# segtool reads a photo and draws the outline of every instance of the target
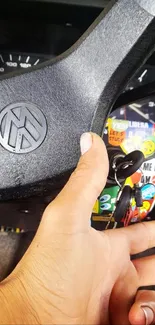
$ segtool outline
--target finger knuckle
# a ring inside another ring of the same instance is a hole
[[[74,181],[78,179],[80,179],[84,177],[84,175],[86,175],[89,171],[89,167],[88,163],[84,162],[80,162],[82,163],[79,163],[78,168],[76,168],[73,172],[71,176],[71,180]]]

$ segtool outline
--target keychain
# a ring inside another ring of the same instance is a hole
[[[128,185],[121,189],[122,187],[119,180],[120,179],[124,178],[124,182],[127,177],[128,177],[134,174],[141,166],[144,161],[144,156],[142,152],[140,151],[134,151],[124,157],[119,157],[117,156],[113,157],[113,163],[112,165],[113,173],[112,173],[116,183],[119,186],[120,190],[117,197],[116,204],[115,208],[108,223],[107,222],[106,229],[108,229],[109,228],[113,219],[114,219],[114,227],[112,228],[116,228],[118,224],[122,221],[130,206],[130,202],[132,197],[132,188]],[[139,199],[140,201],[140,197],[138,197],[138,188],[137,191],[137,200]]]
[[[153,209],[155,204],[155,187],[153,184],[149,183],[139,187],[136,186],[133,191],[133,199],[132,197],[130,208],[129,208],[123,221],[125,227],[133,223],[138,222],[142,222],[148,215]]]
[[[96,221],[98,215],[101,221],[107,222],[105,221],[108,220],[105,229],[109,229],[113,224],[113,229],[122,224],[125,227],[133,223],[143,221],[152,210],[155,204],[155,186],[151,183],[140,186],[139,184],[140,180],[138,177],[137,182],[132,189],[132,185],[125,185],[125,180],[139,170],[141,166],[144,161],[144,155],[139,151],[135,151],[124,157],[117,156],[113,157],[112,170],[110,174],[113,179],[117,185],[112,187],[108,187],[104,189],[95,206],[96,210],[95,211]],[[123,184],[122,179],[124,179]]]
[[[113,184],[117,183],[121,188],[121,184],[123,184],[127,178],[134,174],[142,165],[145,159],[145,158],[142,152],[138,150],[135,151],[125,156],[124,155],[115,153],[115,155],[111,153],[113,153],[113,151],[109,150],[108,153],[110,165],[111,166],[108,178],[110,182],[114,183]]]

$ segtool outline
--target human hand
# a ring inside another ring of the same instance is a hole
[[[138,271],[140,279],[140,283],[141,287],[145,287],[147,287],[143,290],[138,291],[136,297],[135,302],[132,307],[129,314],[130,323],[134,325],[146,325],[155,324],[155,284],[154,286],[155,281],[155,256],[149,256],[139,259],[135,260],[134,263],[135,266]],[[147,290],[148,286],[151,289],[152,285],[154,285],[153,290]]]
[[[139,280],[139,284],[137,288],[144,287],[144,290],[138,290],[134,299],[133,288],[134,286],[132,280],[128,282],[128,277],[118,281],[116,286],[114,287],[113,292],[111,298],[110,306],[111,314],[111,324],[114,325],[129,325],[127,324],[136,325],[148,325],[155,324],[155,284],[153,288],[152,287],[155,282],[155,256],[153,255],[133,260],[133,264],[137,272]]]
[[[132,280],[132,292],[130,296],[134,297],[139,283],[139,279],[137,271],[130,259],[130,255],[138,253],[151,247],[155,246],[155,223],[150,223],[145,226],[141,224],[124,229],[113,230],[104,232],[98,232],[90,227],[90,218],[94,203],[105,185],[108,172],[108,160],[105,147],[101,139],[92,133],[81,138],[82,156],[77,168],[60,194],[46,209],[36,236],[24,257],[14,271],[0,286],[0,324],[97,324],[109,324],[109,318],[108,308],[113,287],[120,283],[120,279]]]

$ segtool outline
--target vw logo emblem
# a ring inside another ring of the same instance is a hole
[[[38,107],[36,105],[29,103],[25,103],[21,103],[11,104],[4,108],[0,113],[0,143],[3,147],[9,151],[14,153],[21,154],[28,153],[34,150],[40,146],[44,140],[47,132],[47,125],[45,117]]]

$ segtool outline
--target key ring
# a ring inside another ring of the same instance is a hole
[[[137,151],[132,152],[125,157],[124,157],[122,162],[121,162],[116,166],[117,168],[117,174],[118,178],[120,177],[124,177],[125,179],[129,177],[133,174],[140,168],[143,163],[145,158],[144,157],[143,153],[141,151],[135,150]]]
[[[146,286],[143,286],[139,287],[137,291],[147,290],[150,291],[155,291],[155,285],[150,285]]]
[[[120,189],[121,187],[121,185],[117,177],[117,168],[115,168],[114,171],[114,178],[116,182],[116,183],[119,187]]]

